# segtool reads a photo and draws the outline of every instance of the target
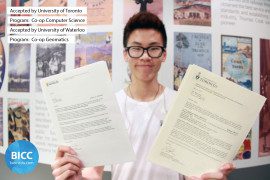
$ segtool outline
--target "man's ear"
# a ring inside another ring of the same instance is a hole
[[[128,62],[128,57],[129,57],[127,52],[124,48],[123,53],[124,61],[127,62]]]
[[[165,51],[164,51],[161,57],[161,61],[164,62],[165,62],[167,56],[167,52]]]

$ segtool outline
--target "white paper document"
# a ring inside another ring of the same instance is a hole
[[[177,171],[184,175],[190,176],[195,175],[199,176],[204,173],[216,171],[225,163],[232,161],[246,136],[252,127],[266,99],[262,96],[225,79],[195,65],[190,65],[179,89],[176,98],[166,116],[164,123],[154,144],[152,147],[148,157],[149,161],[169,168]]]
[[[114,164],[134,160],[134,153],[131,145],[129,141],[127,130],[122,119],[118,104],[113,92],[110,76],[105,62],[102,61],[63,73],[45,78],[40,80],[42,89],[50,116],[56,127],[57,140],[58,138],[60,144],[69,145],[74,148],[80,158],[86,167],[92,166]]]

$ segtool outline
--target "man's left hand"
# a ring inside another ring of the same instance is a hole
[[[227,163],[225,164],[216,172],[210,172],[202,174],[201,177],[197,177],[193,176],[189,177],[186,177],[186,180],[227,180],[227,178],[228,174],[232,172],[235,168],[233,164],[231,163]]]

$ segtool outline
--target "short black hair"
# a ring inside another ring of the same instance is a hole
[[[132,16],[128,21],[124,29],[123,42],[123,46],[126,47],[127,47],[127,43],[130,35],[134,30],[139,29],[153,29],[157,31],[158,32],[160,32],[163,40],[163,45],[165,49],[167,45],[167,37],[165,27],[163,23],[159,18],[159,17],[152,13],[145,11],[147,12],[140,12]]]

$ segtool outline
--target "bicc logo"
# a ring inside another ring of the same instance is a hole
[[[17,174],[26,174],[32,172],[35,168],[38,163],[39,156],[38,152],[36,148],[31,142],[23,140],[18,140],[9,145],[9,146],[6,151],[5,156],[5,161],[7,165],[11,171]]]

